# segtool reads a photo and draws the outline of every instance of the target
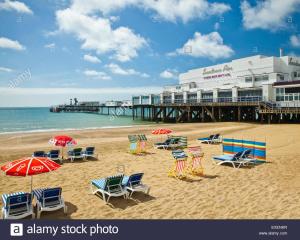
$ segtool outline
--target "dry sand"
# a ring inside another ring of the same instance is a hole
[[[231,167],[215,165],[212,161],[211,157],[222,153],[222,145],[202,145],[205,154],[204,165],[206,177],[193,177],[186,181],[167,177],[167,173],[174,161],[169,150],[157,150],[152,147],[153,142],[160,141],[161,137],[150,135],[151,129],[160,126],[142,126],[130,128],[64,132],[76,139],[81,147],[94,145],[99,155],[98,160],[78,161],[71,163],[66,160],[60,169],[55,172],[34,176],[33,181],[33,188],[62,186],[63,190],[63,195],[68,207],[68,214],[64,215],[62,211],[42,213],[42,219],[102,219],[106,218],[129,219],[266,219],[271,218],[280,219],[300,218],[300,205],[299,201],[300,191],[300,125],[264,125],[233,123],[196,123],[190,124],[162,125],[174,130],[174,134],[188,135],[189,145],[198,144],[196,138],[219,132],[225,137],[231,137],[262,141],[267,141],[267,157],[268,163],[252,168],[235,169]],[[111,200],[112,205],[105,205],[101,198],[90,193],[90,180],[115,174],[120,166],[124,166],[126,175],[137,172],[144,172],[144,183],[151,186],[150,196],[136,193],[133,200],[126,200],[122,198],[115,198]],[[46,133],[36,133],[5,135],[0,135],[0,153],[1,165],[13,160],[26,156],[30,156],[34,150],[50,150],[48,141],[53,135],[65,133],[44,132]],[[0,174],[0,194],[18,191],[29,191],[30,185],[30,177],[13,177]],[[127,134],[144,133],[149,137],[148,146],[149,155],[141,156],[135,156],[128,153],[128,145]]]

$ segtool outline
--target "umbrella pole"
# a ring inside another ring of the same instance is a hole
[[[62,149],[62,159],[64,159],[64,151],[63,153],[64,148],[62,147],[61,151]]]
[[[32,189],[33,181],[33,176],[31,176],[31,189],[30,193],[32,193]]]

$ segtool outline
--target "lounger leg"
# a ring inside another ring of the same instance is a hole
[[[146,192],[147,195],[149,195],[150,191],[150,187],[149,186]]]
[[[108,205],[110,198],[110,196],[109,195],[106,202]]]
[[[67,207],[68,206],[64,205],[64,214],[67,214]]]
[[[37,204],[37,219],[40,219],[41,211],[41,206],[40,208],[39,204]]]
[[[129,194],[129,198],[133,198],[132,197],[134,191],[131,191]]]

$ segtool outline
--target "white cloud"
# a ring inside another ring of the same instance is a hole
[[[91,77],[102,80],[111,80],[111,77],[109,76],[104,72],[94,70],[90,70],[88,69],[83,72],[86,76]]]
[[[112,63],[109,64],[105,66],[114,74],[121,75],[129,76],[127,75],[135,75],[146,78],[151,77],[148,74],[144,73],[142,73],[133,69],[125,69],[116,64]]]
[[[9,68],[4,67],[0,67],[0,72],[12,72],[13,70]]]
[[[109,17],[109,18],[111,22],[115,22],[119,21],[120,18],[117,16],[113,16]]]
[[[73,8],[77,11],[85,14],[92,13],[99,11],[105,15],[108,15],[114,12],[122,9],[126,7],[132,6],[140,8],[146,10],[154,12],[154,18],[163,20],[168,21],[175,22],[178,20],[185,22],[198,18],[204,18],[208,16],[215,15],[219,15],[225,13],[231,9],[230,5],[222,3],[215,2],[211,3],[206,0],[139,0],[125,0],[121,1],[93,0],[74,0]]]
[[[132,93],[137,94],[141,94],[158,93],[162,91],[162,87],[151,86],[147,86],[149,87],[136,87],[110,88],[16,88],[0,87],[0,96],[7,95],[47,95],[70,94],[74,95],[78,94],[114,94],[127,93],[131,95]]]
[[[44,45],[45,48],[53,49],[57,46],[56,45],[55,43],[52,43]]]
[[[14,71],[10,68],[4,67],[0,67],[0,72],[11,72]]]
[[[248,1],[244,0],[241,4],[241,9],[243,17],[243,24],[246,29],[256,29],[254,28],[267,29],[273,31],[286,27],[287,17],[298,10],[300,6],[300,0],[275,0],[257,1],[256,6],[251,6]]]
[[[22,2],[17,1],[5,0],[4,2],[0,2],[0,10],[12,11],[16,11],[20,13],[31,14],[33,14],[32,10],[26,5]]]
[[[85,54],[83,58],[85,61],[93,63],[101,63],[101,60],[97,57],[92,55],[86,54]]]
[[[214,25],[215,32],[216,31],[220,29],[220,23],[218,22],[217,21]]]
[[[290,42],[293,47],[300,47],[300,35],[292,35],[290,38]]]
[[[25,50],[25,47],[21,45],[18,41],[12,40],[4,37],[0,37],[0,48],[4,48],[16,50],[21,51],[21,50]]]
[[[168,56],[181,55],[186,55],[194,57],[206,57],[212,59],[228,58],[228,57],[232,56],[234,52],[230,46],[224,45],[223,40],[223,39],[218,32],[212,32],[206,35],[198,32],[195,32],[194,36],[193,38],[188,40],[183,46],[183,47],[178,49],[174,52],[168,54]]]
[[[177,79],[178,77],[178,71],[173,69],[174,70],[170,69],[168,69],[164,70],[164,71],[160,73],[160,77],[162,78],[171,79]]]
[[[162,87],[152,86],[142,87],[128,87],[106,88],[101,87],[87,88],[80,87],[40,88],[18,88],[0,87],[0,107],[13,107],[17,106],[21,107],[28,106],[43,106],[48,107],[52,105],[60,104],[71,98],[77,97],[81,101],[99,101],[103,102],[107,100],[112,98],[118,100],[131,99],[133,93],[134,94],[139,95],[153,93],[159,93],[163,91]]]
[[[62,32],[73,34],[82,42],[81,48],[87,50],[95,50],[98,54],[113,53],[113,58],[123,62],[128,61],[138,56],[138,50],[139,50],[146,45],[146,40],[140,36],[135,34],[132,30],[126,27],[119,27],[115,29],[112,29],[109,19],[106,19],[94,16],[89,16],[81,13],[71,8],[66,8],[68,9],[57,11],[56,14],[57,22],[59,26],[59,30]]]

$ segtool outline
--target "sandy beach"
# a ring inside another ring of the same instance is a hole
[[[188,145],[199,145],[197,138],[219,132],[225,137],[233,137],[267,142],[267,163],[251,168],[234,169],[228,166],[217,166],[211,159],[213,155],[218,155],[222,153],[222,145],[202,145],[205,156],[203,162],[206,177],[192,177],[187,180],[180,180],[168,177],[167,173],[173,163],[173,158],[170,151],[164,150],[157,150],[152,147],[154,142],[161,141],[162,137],[151,135],[151,130],[161,125],[139,126],[130,128],[106,129],[65,132],[52,132],[0,135],[0,153],[1,165],[13,160],[26,156],[31,156],[34,150],[48,150],[52,148],[47,141],[56,134],[66,134],[75,138],[78,143],[78,147],[95,146],[98,154],[98,160],[83,161],[79,160],[72,163],[66,159],[60,169],[55,172],[33,176],[33,188],[61,186],[68,209],[67,215],[60,211],[42,213],[42,219],[291,219],[300,219],[300,146],[300,125],[267,125],[240,123],[193,123],[189,124],[163,125],[173,130],[175,135],[188,135]],[[134,195],[134,199],[113,198],[110,205],[106,205],[104,201],[97,196],[91,194],[90,187],[90,180],[112,175],[116,173],[120,166],[124,167],[126,175],[138,172],[144,172],[144,183],[151,187],[150,196],[138,193]],[[0,179],[0,194],[18,191],[30,191],[30,177],[16,177],[6,176],[1,172]],[[137,156],[129,154],[127,134],[142,134],[146,134],[148,138],[148,154],[143,156]]]

